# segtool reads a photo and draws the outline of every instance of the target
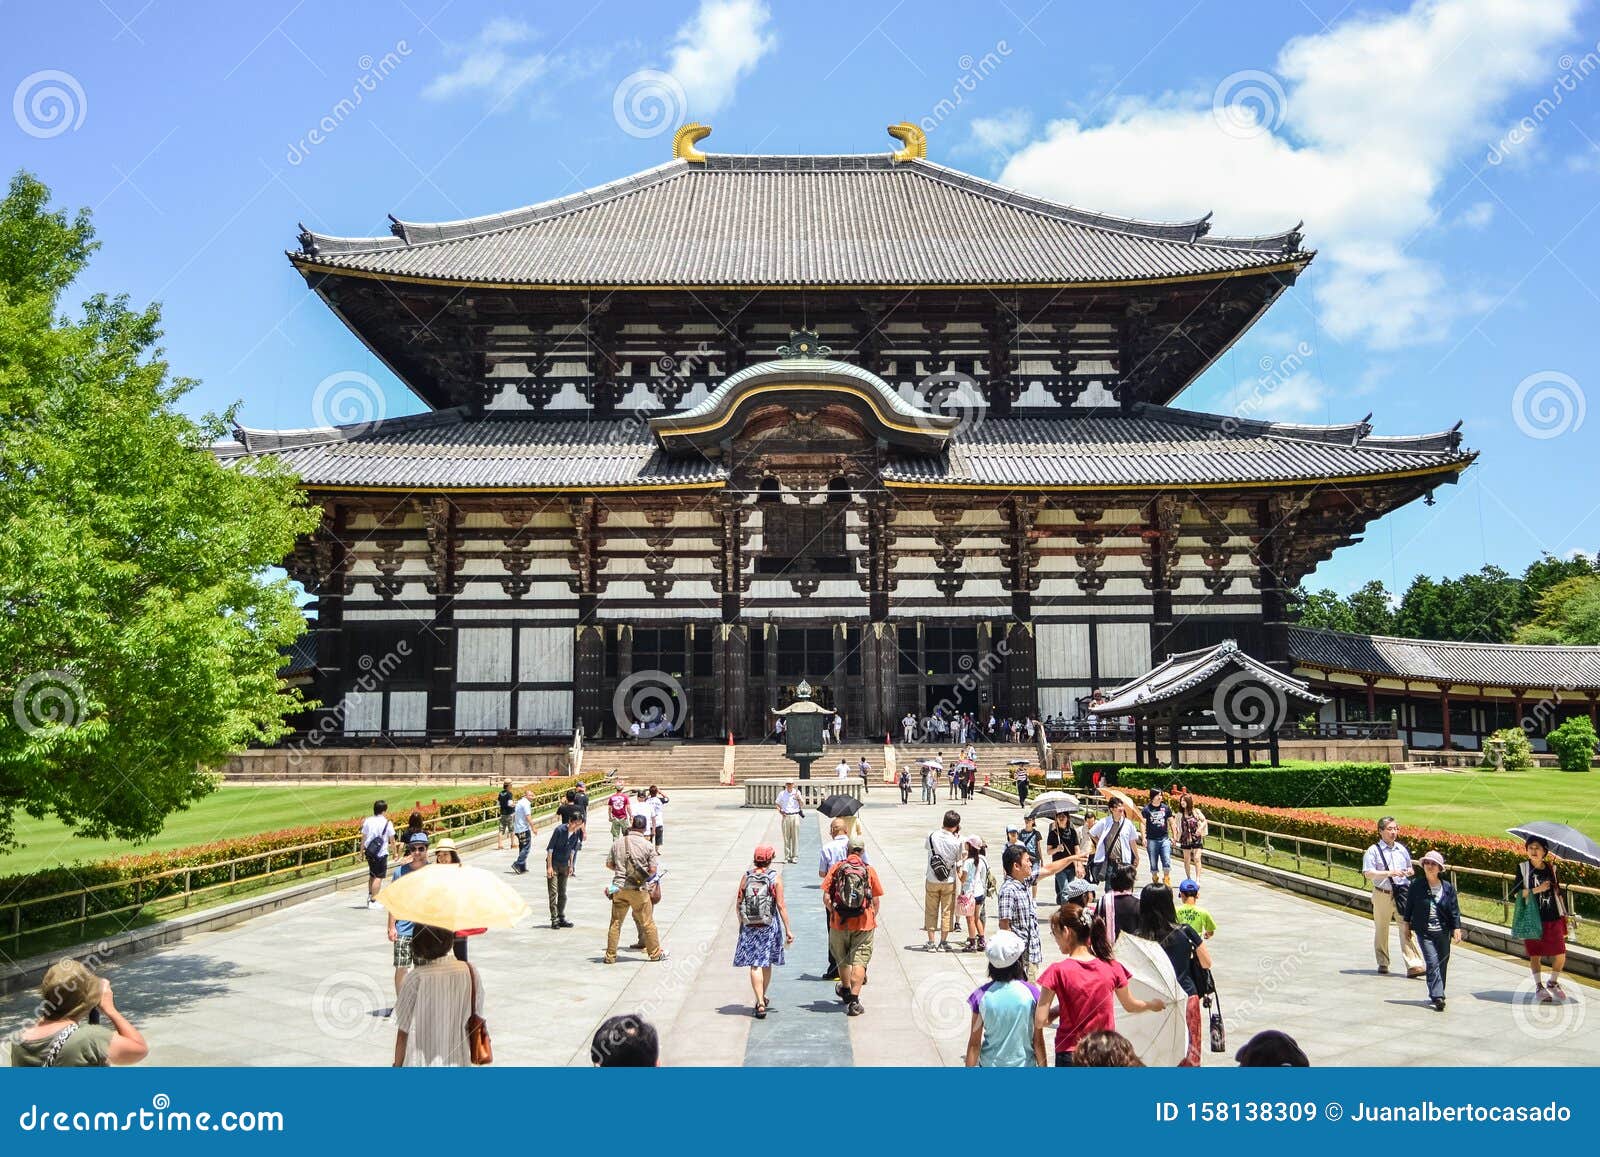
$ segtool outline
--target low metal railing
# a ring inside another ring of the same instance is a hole
[[[354,833],[342,837],[279,848],[187,867],[167,869],[47,895],[0,903],[0,941],[18,945],[24,936],[38,937],[75,927],[85,934],[90,922],[127,916],[126,928],[142,910],[159,902],[171,902],[175,910],[189,909],[198,899],[245,885],[253,889],[281,877],[329,872],[346,862],[352,867],[365,862]],[[429,826],[433,833],[466,834],[498,823],[498,806],[492,803],[469,811],[434,817]],[[75,902],[76,915],[42,924],[27,924],[24,911]],[[94,897],[132,891],[132,901],[95,906]],[[560,798],[560,793],[549,792],[536,795],[535,808],[548,809]],[[196,877],[206,879],[227,871],[227,879],[195,886]],[[274,868],[271,862],[293,856],[294,863]]]
[[[1295,872],[1304,875],[1318,874],[1307,870],[1308,863],[1332,883],[1336,867],[1359,872],[1359,863],[1367,849],[1311,838],[1208,819],[1207,847],[1217,851],[1232,854],[1232,847],[1237,847],[1239,857],[1249,860],[1252,846],[1264,863],[1271,863],[1274,857],[1292,858]],[[1511,873],[1461,866],[1446,868],[1447,877],[1461,895],[1500,904],[1501,923],[1509,925],[1512,913]],[[1560,886],[1567,899],[1568,942],[1576,942],[1583,919],[1573,901],[1574,897],[1587,897],[1594,910],[1600,911],[1600,888],[1564,883]],[[1355,860],[1357,864],[1335,863],[1335,854]]]

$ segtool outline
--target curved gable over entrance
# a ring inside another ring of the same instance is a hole
[[[905,401],[883,380],[865,369],[845,363],[802,356],[763,362],[731,375],[701,403],[686,412],[650,419],[650,426],[665,452],[715,454],[724,442],[738,435],[756,411],[775,405],[797,410],[816,410],[828,407],[846,407],[855,414],[868,434],[900,449],[921,454],[943,451],[960,418],[925,411]],[[803,338],[793,343],[798,349],[808,348]]]

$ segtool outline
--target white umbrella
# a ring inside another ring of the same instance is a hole
[[[1169,958],[1158,943],[1120,932],[1114,946],[1114,956],[1131,974],[1129,985],[1133,995],[1144,1000],[1162,1000],[1166,1005],[1160,1013],[1128,1014],[1118,1009],[1116,1029],[1131,1042],[1140,1059],[1149,1067],[1176,1066],[1187,1054],[1188,1034],[1185,1016],[1186,995],[1178,983]]]

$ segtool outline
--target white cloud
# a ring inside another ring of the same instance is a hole
[[[489,21],[470,43],[447,46],[447,52],[457,63],[453,69],[434,78],[422,91],[426,99],[445,100],[465,95],[480,94],[488,98],[491,112],[536,105],[550,95],[552,87],[582,81],[607,67],[619,44],[553,53],[534,47],[540,32],[520,20],[500,18]]]
[[[1324,326],[1334,336],[1386,348],[1439,337],[1464,305],[1436,264],[1408,251],[1418,236],[1437,226],[1435,201],[1446,182],[1463,182],[1494,138],[1489,125],[1513,93],[1552,76],[1551,47],[1572,29],[1577,0],[1418,0],[1406,13],[1353,17],[1318,35],[1296,38],[1282,48],[1273,74],[1252,71],[1225,78],[1214,93],[1165,94],[1159,100],[1123,101],[1100,124],[1064,119],[1048,124],[1044,136],[1013,156],[1002,174],[1003,181],[1045,196],[1115,213],[1161,219],[1192,217],[1214,209],[1217,234],[1280,230],[1304,217],[1308,242],[1322,250],[1312,292]]]
[[[776,47],[776,37],[767,30],[772,15],[762,0],[703,0],[695,16],[679,29],[670,56],[669,70],[687,95],[689,117],[702,118],[715,114],[729,103],[738,82],[753,70],[760,59]]]
[[[435,78],[423,89],[424,98],[441,100],[472,92],[482,92],[492,96],[498,105],[507,105],[519,90],[548,71],[550,63],[547,53],[516,51],[536,37],[535,29],[520,21],[502,18],[489,21],[470,45],[453,50],[462,58],[456,68]]]
[[[993,154],[1009,154],[1025,144],[1033,132],[1033,120],[1029,111],[1020,107],[1004,110],[992,117],[978,117],[971,121],[968,140],[956,148],[958,152]]]
[[[1492,222],[1495,212],[1495,205],[1489,201],[1480,201],[1471,205],[1457,215],[1452,224],[1456,226],[1476,230],[1482,230]]]
[[[1267,374],[1254,381],[1241,383],[1229,392],[1224,402],[1224,410],[1238,417],[1259,420],[1301,421],[1312,420],[1321,421],[1326,414],[1328,398],[1325,383],[1308,372],[1300,372],[1280,382]]]

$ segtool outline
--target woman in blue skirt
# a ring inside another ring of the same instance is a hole
[[[785,905],[781,875],[770,867],[776,853],[771,845],[762,845],[755,848],[752,867],[742,876],[736,898],[736,906],[740,927],[733,963],[735,967],[748,967],[755,999],[753,1016],[764,1019],[768,1008],[767,992],[771,982],[772,967],[785,963],[784,949],[794,941]]]

